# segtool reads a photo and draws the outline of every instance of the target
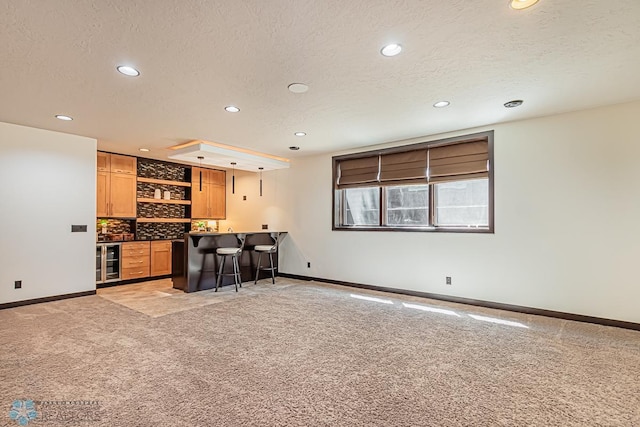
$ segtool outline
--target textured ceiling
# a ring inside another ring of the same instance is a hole
[[[139,155],[138,147],[151,147],[148,157],[166,158],[168,146],[199,138],[287,157],[351,148],[458,129],[640,99],[640,0],[543,0],[524,12],[509,9],[507,0],[256,0],[234,1],[175,0],[28,1],[0,0],[0,121],[94,137],[100,149]],[[402,43],[404,51],[391,59],[378,54],[381,47],[390,42]],[[132,64],[143,73],[139,78],[126,78],[114,69],[118,64]],[[302,95],[288,92],[287,84],[305,82],[311,89]],[[504,109],[503,102],[523,98],[524,105],[516,109]],[[442,99],[452,102],[448,108],[434,109],[431,104]],[[240,106],[241,112],[232,115],[222,109],[229,104]],[[56,113],[75,117],[71,123],[54,119]],[[298,130],[308,132],[303,139],[292,134]],[[302,147],[297,153],[287,150],[292,144]]]

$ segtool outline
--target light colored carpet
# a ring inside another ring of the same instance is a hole
[[[13,399],[99,401],[100,421],[66,422],[33,421],[34,426],[514,426],[640,426],[640,332],[414,298],[279,278],[279,287],[262,280],[258,286],[273,288],[268,291],[242,291],[231,297],[202,294],[201,298],[218,298],[224,301],[158,315],[157,307],[148,313],[97,295],[0,311],[0,425],[18,425],[7,416]]]

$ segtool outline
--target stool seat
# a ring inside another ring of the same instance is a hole
[[[255,251],[260,252],[275,252],[277,248],[276,247],[275,245],[256,245],[254,248]]]
[[[238,248],[234,247],[235,248],[217,248],[215,252],[219,255],[232,255],[239,254],[242,248]]]

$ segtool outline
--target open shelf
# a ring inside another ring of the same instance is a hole
[[[137,218],[137,222],[140,223],[190,223],[192,219],[188,218]]]
[[[141,182],[156,184],[166,185],[170,185],[186,187],[191,187],[191,183],[189,182],[175,181],[156,179],[150,178],[138,177],[136,181]]]
[[[166,204],[172,204],[191,205],[191,201],[189,200],[168,200],[164,199],[144,198],[137,198],[137,202],[151,203]]]

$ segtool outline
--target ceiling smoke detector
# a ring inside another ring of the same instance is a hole
[[[512,108],[517,107],[523,104],[523,101],[521,100],[511,100],[513,101],[506,102],[504,105],[505,108]]]

